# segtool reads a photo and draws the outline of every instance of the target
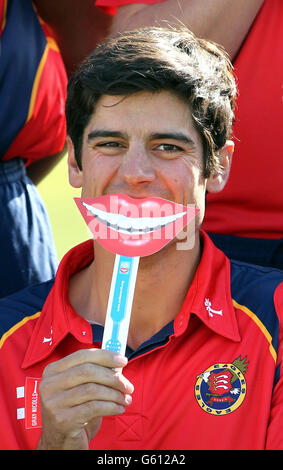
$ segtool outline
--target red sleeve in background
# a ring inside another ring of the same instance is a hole
[[[103,11],[109,14],[114,15],[115,15],[117,11],[117,7],[125,5],[134,4],[153,4],[162,2],[167,0],[95,0],[95,5]]]
[[[67,79],[65,69],[62,62],[60,54],[55,50],[49,49],[46,61],[42,71],[38,86],[32,115],[14,139],[11,145],[5,155],[4,160],[9,160],[17,156],[23,157],[26,165],[50,155],[54,155],[62,150],[64,146],[66,137],[65,106]]]
[[[7,2],[7,0],[2,0],[4,1],[0,1],[0,38],[4,29],[6,16]]]

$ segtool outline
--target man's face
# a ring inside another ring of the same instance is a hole
[[[94,113],[84,133],[82,151],[82,171],[70,169],[70,181],[75,187],[82,186],[82,197],[89,198],[107,194],[123,193],[133,198],[160,197],[183,205],[194,204],[200,211],[197,218],[196,227],[200,225],[203,218],[206,187],[206,181],[203,175],[203,155],[201,139],[193,124],[188,104],[183,102],[177,95],[166,91],[157,93],[143,92],[128,96],[115,96],[103,95],[98,102]]]

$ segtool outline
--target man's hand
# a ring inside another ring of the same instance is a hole
[[[131,404],[131,397],[134,387],[122,374],[120,369],[127,364],[127,359],[111,351],[96,349],[82,349],[56,362],[50,364],[45,368],[39,388],[41,401],[42,425],[42,434],[37,450],[88,449],[90,440],[96,435],[100,427],[103,416],[111,416],[120,414],[125,411],[125,407]]]

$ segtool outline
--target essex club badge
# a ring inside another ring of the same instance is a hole
[[[198,375],[195,386],[195,397],[200,407],[207,413],[215,415],[226,415],[236,410],[242,403],[245,398],[247,390],[245,375],[248,366],[247,357],[242,360],[240,356],[231,363],[218,363],[211,366],[199,375]]]

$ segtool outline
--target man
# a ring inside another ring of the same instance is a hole
[[[206,192],[219,192],[227,182],[233,149],[230,138],[236,89],[230,63],[224,52],[213,44],[197,38],[187,30],[149,28],[124,34],[110,39],[97,48],[70,80],[66,107],[69,156],[69,180],[74,187],[82,187],[82,197],[89,198],[120,193],[135,199],[157,197],[176,203],[193,204],[200,210],[195,220],[195,242],[191,250],[178,250],[175,239],[156,254],[141,258],[134,297],[126,357],[100,348],[115,255],[91,239],[69,252],[61,262],[55,281],[39,285],[4,300],[0,303],[2,323],[0,374],[6,379],[1,388],[0,403],[2,413],[0,442],[3,448],[50,449],[278,449],[283,447],[282,425],[282,376],[279,371],[282,355],[282,316],[283,276],[281,272],[229,261],[200,229],[204,215]]]

